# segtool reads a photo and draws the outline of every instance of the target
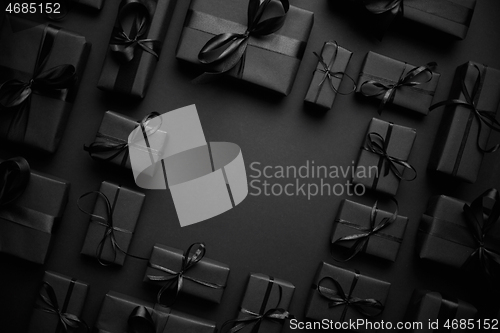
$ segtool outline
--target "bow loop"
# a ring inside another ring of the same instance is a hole
[[[156,333],[156,325],[151,315],[147,309],[143,306],[136,306],[130,314],[128,320],[128,333]]]
[[[28,185],[31,173],[30,172],[30,167],[27,161],[21,157],[15,157],[0,163],[0,207],[4,207],[11,204],[23,194]]]
[[[392,12],[394,16],[399,13],[402,9],[403,0],[363,0],[363,3],[366,9],[373,14],[383,14],[388,12]]]

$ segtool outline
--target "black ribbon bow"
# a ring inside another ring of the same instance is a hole
[[[334,258],[334,260],[339,261],[347,261],[351,259],[359,253],[365,251],[371,236],[375,235],[392,224],[392,223],[396,221],[398,214],[398,209],[399,209],[397,200],[393,198],[389,199],[394,202],[396,206],[394,213],[389,217],[383,218],[376,226],[376,219],[378,207],[378,201],[373,205],[371,210],[370,217],[370,224],[368,227],[364,228],[359,227],[358,230],[362,231],[362,233],[341,237],[333,242],[332,246],[339,243],[344,242],[355,241],[350,248],[350,252],[347,258],[342,259]]]
[[[407,65],[406,63],[397,82],[393,83],[385,84],[377,80],[373,80],[365,81],[361,86],[360,92],[365,96],[370,97],[375,97],[383,95],[378,109],[379,115],[386,105],[393,103],[397,90],[403,87],[411,87],[430,82],[433,77],[433,71],[438,64],[435,62],[431,62],[423,66],[416,67],[404,74]],[[364,90],[365,87],[371,87],[379,90],[373,93],[369,93]],[[422,80],[423,74],[427,74],[427,80]]]
[[[134,142],[116,142],[104,141],[102,142],[94,142],[87,146],[85,144],[83,148],[85,152],[88,152],[91,158],[95,159],[99,159],[95,156],[98,154],[107,153],[107,157],[100,159],[105,161],[110,161],[124,153],[121,163],[121,167],[126,164],[129,155],[128,150],[130,143],[136,143]],[[142,132],[148,136],[154,134],[161,126],[161,118],[159,113],[155,112],[151,112],[138,122],[137,126],[141,126]],[[145,129],[148,125],[148,121],[153,119],[159,116],[160,122],[158,125],[154,126],[149,129]]]
[[[136,306],[130,314],[128,320],[128,333],[156,333],[156,325],[151,315],[147,309],[143,306]]]
[[[328,307],[333,308],[340,306],[345,306],[339,320],[342,322],[345,320],[348,308],[351,307],[361,314],[367,317],[374,317],[380,314],[384,309],[384,305],[378,300],[371,298],[364,299],[352,296],[354,290],[359,279],[360,273],[356,269],[355,274],[348,293],[346,294],[339,282],[335,279],[331,277],[325,277],[321,279],[316,287],[321,296],[329,300]],[[335,290],[329,288],[322,285],[327,281],[332,281],[335,287]]]
[[[392,156],[388,154],[387,150],[388,146],[388,142],[379,134],[374,132],[370,132],[367,136],[367,147],[362,147],[362,149],[369,151],[380,156],[383,160],[383,164],[385,165],[384,172],[384,176],[388,175],[391,170],[398,179],[410,181],[414,180],[417,176],[417,172],[415,168],[406,161]],[[413,177],[409,178],[404,178],[403,172],[398,169],[398,166],[401,166],[414,172]]]
[[[43,283],[42,290],[39,295],[45,305],[35,304],[35,307],[41,310],[50,314],[57,315],[64,332],[68,332],[68,328],[76,329],[80,327],[85,327],[87,332],[89,331],[88,325],[82,320],[77,317],[77,316],[63,311],[59,306],[55,292],[52,286],[48,282],[44,281]],[[46,295],[41,292],[45,291]]]
[[[364,7],[372,14],[377,16],[376,24],[373,25],[374,31],[379,39],[383,39],[382,38],[384,34],[398,17],[404,16],[404,11],[403,0],[359,0]]]
[[[185,251],[183,255],[181,269],[177,272],[168,268],[149,262],[149,266],[153,268],[169,274],[168,276],[160,275],[147,275],[148,279],[152,281],[165,281],[165,283],[157,294],[157,303],[163,306],[171,306],[175,301],[183,286],[184,279],[188,280],[207,287],[217,289],[223,288],[226,286],[208,282],[185,275],[186,272],[197,264],[204,257],[206,250],[204,243],[194,243]],[[162,296],[167,291],[171,292],[171,301],[167,303],[162,302]]]
[[[272,0],[249,0],[247,30],[243,33],[223,33],[213,37],[205,44],[198,54],[198,58],[201,63],[206,65],[206,73],[217,74],[226,72],[232,69],[241,59],[238,75],[241,76],[244,68],[246,51],[250,37],[262,37],[273,33],[279,30],[283,26],[290,6],[288,0],[279,0],[282,6],[284,13],[278,16],[269,18],[262,21],[261,20]]]
[[[477,107],[476,102],[479,96],[482,82],[482,73],[478,66],[474,64],[473,66],[477,70],[478,74],[471,93],[469,91],[465,83],[466,77],[466,71],[462,71],[461,84],[462,92],[466,101],[458,99],[452,99],[440,102],[433,105],[428,109],[431,111],[442,106],[461,106],[470,110],[478,122],[479,128],[477,136],[477,146],[480,151],[484,153],[491,153],[497,151],[500,147],[500,143],[490,148],[483,148],[480,143],[480,140],[483,124],[491,128],[492,131],[500,132],[500,123],[496,119],[496,112],[494,111],[479,110]]]
[[[0,163],[0,207],[4,207],[14,202],[21,196],[28,185],[31,173],[30,172],[30,167],[27,161],[21,157],[15,157]]]
[[[149,53],[158,59],[161,48],[161,43],[159,40],[143,38],[148,32],[154,11],[154,3],[149,0],[123,0],[118,13],[118,17],[114,26],[110,43],[110,50],[114,52],[123,62],[129,62],[134,58],[136,50],[141,49]],[[130,35],[125,32],[123,26],[123,21],[127,14],[132,11],[136,14],[133,29]]]
[[[488,247],[486,241],[488,233],[496,226],[500,223],[500,195],[498,190],[492,188],[486,191],[473,201],[471,205],[465,204],[463,208],[464,214],[466,218],[467,225],[476,243],[477,247],[464,264],[463,266],[466,267],[475,263],[479,264],[486,276],[493,279],[494,275],[493,268],[496,267],[498,273],[500,268],[500,253],[496,252]],[[485,206],[485,198],[494,202],[492,208],[488,211]]]

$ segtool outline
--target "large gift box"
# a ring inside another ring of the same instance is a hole
[[[255,7],[256,0],[235,0],[231,1],[219,0],[192,0],[185,22],[184,28],[177,49],[177,58],[200,67],[208,72],[220,72],[224,71],[229,75],[273,90],[285,95],[289,94],[296,76],[313,24],[313,13],[290,5],[283,26],[271,34],[263,36],[255,35],[253,26],[249,35],[243,35],[248,28],[248,17],[247,12],[249,4]],[[236,34],[240,37],[246,36],[244,40],[236,38],[233,43],[249,43],[237,64],[226,65],[235,58],[231,57],[213,62],[214,68],[202,65],[199,59],[206,43],[214,37],[225,33]],[[275,17],[283,14],[283,9],[274,8],[281,2],[273,2],[269,7],[270,14],[265,13],[263,18],[267,19],[266,15]],[[282,3],[288,4],[288,0],[283,0]],[[255,10],[250,11],[255,14]]]
[[[0,252],[7,253],[36,263],[43,264],[49,251],[54,227],[61,219],[67,203],[70,184],[63,180],[34,171],[30,171],[27,161],[18,157],[0,162],[0,182],[1,190],[5,191],[0,201]]]
[[[95,331],[99,333],[110,333],[139,332],[140,327],[145,332],[168,333],[184,332],[195,333],[216,333],[216,323],[183,313],[170,308],[166,308],[161,306],[112,291],[105,295],[95,327]]]
[[[31,317],[28,333],[51,333],[74,332],[83,332],[87,325],[80,318],[87,295],[88,291],[88,284],[79,280],[57,273],[46,271],[43,280],[41,290]]]
[[[458,67],[456,71],[454,81],[447,101],[435,104],[432,108],[445,106],[444,112],[429,163],[429,168],[473,184],[478,176],[484,153],[492,150],[487,145],[491,130],[487,123],[493,123],[490,118],[494,119],[500,103],[500,71],[475,62],[469,62]],[[493,126],[500,132],[500,125],[497,121]]]
[[[454,297],[446,297],[438,292],[416,289],[413,293],[409,304],[407,310],[405,318],[405,322],[418,322],[422,323],[422,328],[411,330],[411,332],[426,333],[432,333],[441,329],[447,331],[442,325],[448,324],[452,326],[453,322],[460,323],[460,320],[475,319],[477,312],[476,308],[470,304]],[[438,321],[439,329],[429,327],[428,323]],[[459,331],[458,329],[448,331]]]
[[[339,90],[342,81],[347,67],[352,56],[352,52],[340,46],[335,41],[329,41],[324,43],[323,47],[320,54],[316,54],[318,58],[318,63],[313,75],[311,82],[305,97],[305,101],[324,109],[331,109],[337,94],[347,94]]]
[[[290,282],[267,275],[258,273],[252,273],[249,278],[245,293],[243,298],[237,318],[225,322],[220,330],[227,332],[224,328],[228,328],[242,327],[238,332],[245,333],[277,333],[281,332],[284,322],[288,319],[292,317],[288,311],[293,295],[295,288]]]
[[[230,269],[226,264],[204,257],[206,249],[203,243],[194,243],[184,252],[174,248],[158,244],[156,244],[153,248],[143,281],[161,287],[157,300],[159,304],[173,304],[176,298],[178,292],[195,296],[216,303],[220,303],[223,295],[229,274]],[[179,283],[181,283],[181,289],[177,290]]]
[[[90,45],[83,36],[51,25],[34,25],[30,22],[10,16],[5,19],[0,27],[0,44],[2,48],[0,55],[0,115],[0,139],[12,143],[24,145],[46,152],[55,152],[59,144],[77,93],[79,80],[83,73],[90,50]]]
[[[103,181],[100,187],[99,192],[92,213],[84,243],[80,253],[97,258],[99,262],[106,265],[109,264],[123,265],[127,252],[132,240],[136,224],[139,218],[145,196],[144,194],[133,190],[123,186]],[[84,195],[94,194],[90,192]]]
[[[366,187],[376,191],[394,196],[397,192],[401,180],[412,180],[416,178],[416,171],[408,162],[409,157],[416,137],[416,130],[411,128],[395,124],[378,119],[373,118],[368,128],[364,144],[361,148],[358,157],[356,171],[353,178],[353,183],[362,184]]]
[[[391,284],[359,273],[359,272],[345,269],[322,262],[314,278],[313,287],[310,292],[306,308],[305,316],[310,319],[321,321],[324,319],[329,319],[336,322],[353,321],[360,319],[370,319],[378,316],[383,311]],[[350,302],[355,299],[367,301],[365,302]]]
[[[111,36],[108,50],[98,83],[98,88],[140,98],[145,96],[160,56],[166,33],[175,5],[176,0],[148,0],[131,2],[127,0],[122,0],[118,10],[116,21]]]
[[[498,264],[500,260],[500,197],[495,189],[490,189],[477,198],[469,205],[463,201],[444,195],[432,197],[429,201],[427,209],[421,220],[418,231],[417,245],[420,257],[457,268],[472,269],[480,275],[482,270],[489,276],[499,276],[500,268]],[[484,204],[489,205],[488,200],[494,202],[493,207],[484,206]],[[476,269],[478,263],[480,268]]]
[[[369,51],[365,58],[358,78],[357,87],[357,92],[365,96],[381,100],[379,111],[384,107],[391,103],[422,114],[427,115],[429,111],[439,80],[440,74],[432,71],[433,63],[420,66],[416,66]]]
[[[334,228],[331,240],[332,245],[340,246],[349,248],[349,255],[344,260],[348,260],[357,254],[362,252],[392,261],[395,261],[408,223],[408,218],[397,214],[397,210],[393,213],[378,209],[376,204],[372,207],[361,204],[348,200],[343,200],[334,223]],[[334,257],[340,257],[336,253]]]

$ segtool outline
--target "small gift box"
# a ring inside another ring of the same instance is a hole
[[[431,106],[440,77],[439,73],[433,72],[433,68],[437,64],[431,63],[419,67],[375,53],[370,51],[366,56],[359,75],[357,85],[357,92],[367,97],[374,98],[381,100],[379,108],[379,113],[386,106],[390,104],[397,105],[422,114],[427,115]]]
[[[334,228],[331,241],[333,246],[334,245],[350,248],[348,257],[344,261],[349,260],[357,254],[362,252],[395,262],[409,218],[398,215],[397,210],[393,213],[377,209],[377,203],[372,207],[367,206],[348,200],[343,200],[341,204],[334,224]]]
[[[153,248],[143,281],[161,287],[157,298],[157,302],[165,305],[169,305],[173,304],[179,292],[199,297],[212,302],[220,303],[225,289],[230,270],[227,265],[204,257],[206,249],[203,243],[194,243],[188,248],[186,252],[173,248],[164,245],[156,244]],[[168,295],[168,301],[164,301],[166,297],[162,297],[165,291],[169,291]],[[180,291],[178,288],[181,283]]]
[[[416,289],[413,294],[407,309],[405,320],[407,322],[419,322],[423,324],[421,328],[412,330],[410,332],[429,333],[437,331],[441,329],[447,331],[443,325],[447,323],[451,325],[453,320],[470,319],[474,319],[477,312],[476,308],[470,304],[454,297],[447,298],[437,292]],[[439,327],[432,328],[427,324],[438,321]]]
[[[108,50],[98,83],[98,88],[140,98],[145,96],[159,59],[166,33],[175,5],[176,0],[148,0],[132,2],[124,0],[120,3],[115,24],[111,36]]]
[[[105,297],[100,310],[95,328],[96,332],[103,333],[143,332],[155,332],[159,333],[178,332],[201,333],[216,333],[216,324],[212,322],[168,308],[163,307],[112,291],[110,291]],[[139,328],[143,329],[140,332]]]
[[[53,228],[61,219],[67,202],[70,184],[63,180],[30,170],[28,163],[24,158],[17,157],[12,159],[0,162],[0,179],[6,180],[4,184],[0,183],[0,190],[4,193],[0,199],[0,252],[6,253],[40,264],[44,263],[50,248]]]
[[[92,214],[82,211],[91,216],[91,218],[84,243],[81,253],[89,256],[96,257],[100,263],[105,265],[110,264],[123,265],[129,247],[131,242],[137,221],[141,211],[145,195],[123,186],[103,181],[97,194],[98,194],[93,210]],[[95,194],[95,192],[90,192],[81,196],[80,199],[91,194]]]
[[[387,282],[363,275],[356,271],[351,271],[322,262],[314,279],[313,289],[311,290],[306,308],[305,317],[314,320],[330,319],[336,322],[353,321],[360,319],[370,319],[375,317],[382,313],[391,284]],[[355,299],[366,301],[351,302]]]
[[[457,68],[453,84],[447,101],[434,104],[431,109],[446,105],[429,164],[429,168],[471,183],[476,181],[485,152],[492,152],[494,148],[487,148],[488,139],[492,129],[500,133],[500,123],[494,120],[500,103],[500,71],[474,62],[469,62]],[[476,113],[475,110],[481,111]]]
[[[89,328],[80,318],[87,295],[88,289],[88,284],[84,282],[57,273],[46,271],[40,293],[30,320],[28,333],[43,333],[76,332],[78,328]]]
[[[434,197],[429,200],[427,209],[421,220],[418,231],[417,245],[420,257],[457,268],[468,268],[475,271],[481,272],[481,270],[490,276],[499,276],[500,270],[500,223],[500,196],[497,190],[491,188],[478,197],[469,205],[460,200],[443,195]],[[493,206],[489,208],[484,206],[487,201],[493,202]],[[476,269],[478,263],[481,267]]]
[[[365,140],[365,144],[361,147],[357,162],[356,173],[355,171],[352,183],[361,184],[370,189],[394,196],[397,192],[401,180],[412,180],[416,178],[416,170],[407,162],[413,146],[416,136],[416,130],[414,129],[373,118],[369,126]],[[405,169],[410,169],[411,176],[405,176]]]
[[[294,285],[289,282],[263,274],[257,273],[252,273],[249,278],[247,286],[240,308],[237,318],[226,322],[222,326],[221,331],[224,331],[225,327],[242,327],[238,332],[245,333],[277,333],[281,332],[285,320],[293,317],[287,310],[291,302],[295,288]]]
[[[2,48],[0,55],[0,128],[0,138],[12,143],[25,145],[46,152],[54,153],[59,144],[77,93],[79,80],[85,67],[90,49],[90,45],[84,37],[69,31],[50,25],[36,25],[18,18],[9,16],[0,27],[0,44]]]
[[[352,55],[352,52],[340,46],[335,42],[331,41],[324,43],[320,56],[315,53],[318,58],[318,63],[304,101],[314,104],[324,109],[331,109],[338,93],[343,94],[351,93],[340,92],[339,88]]]
[[[313,24],[313,13],[293,6],[288,6],[288,0],[283,0],[279,2],[265,2],[261,3],[257,0],[236,0],[232,1],[218,0],[192,0],[185,22],[184,28],[177,49],[177,58],[199,66],[208,73],[226,73],[230,76],[268,88],[285,95],[289,94],[297,73]],[[217,53],[223,47],[228,47],[229,53],[223,51],[224,57]],[[236,37],[226,40],[214,39],[215,35],[224,38],[229,36]],[[279,18],[272,23],[267,20],[270,16]],[[256,19],[263,13],[264,18]],[[258,23],[260,28],[255,28]],[[248,21],[252,22],[248,27]],[[275,8],[282,5],[282,8]]]

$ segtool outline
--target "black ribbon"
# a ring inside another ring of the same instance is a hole
[[[48,282],[44,281],[43,283],[42,290],[39,295],[41,298],[44,305],[35,304],[35,308],[39,309],[47,313],[52,314],[58,316],[59,323],[56,329],[56,333],[58,333],[62,328],[63,332],[68,332],[69,327],[70,328],[76,329],[81,327],[85,327],[86,331],[89,332],[89,327],[83,320],[79,319],[76,315],[68,313],[66,311],[67,304],[71,295],[72,289],[75,282],[74,280],[71,280],[69,288],[63,308],[59,306],[55,292],[52,286]],[[45,291],[45,296],[43,291]]]
[[[103,236],[96,249],[95,255],[99,263],[104,266],[108,266],[114,262],[119,251],[128,256],[142,260],[148,260],[148,258],[141,257],[133,255],[122,249],[116,240],[115,232],[133,233],[131,231],[114,226],[113,217],[113,212],[120,190],[119,186],[115,195],[114,204],[112,205],[108,197],[103,193],[99,191],[94,191],[88,192],[80,196],[77,202],[77,205],[80,210],[91,217],[91,222],[97,223],[105,228]],[[106,210],[105,216],[100,216],[86,211],[80,207],[80,200],[87,196],[95,194],[104,201]],[[102,260],[102,255],[105,243],[109,239],[113,253],[113,260],[108,263]]]
[[[15,113],[12,119],[7,133],[10,133],[13,127],[20,126],[19,133],[24,137],[28,123],[32,95],[34,92],[39,93],[48,93],[69,88],[77,81],[76,69],[73,65],[65,64],[43,70],[49,58],[55,39],[60,28],[55,27],[51,25],[47,25],[42,38],[38,53],[34,71],[30,80],[24,81],[14,78],[3,82],[0,86],[0,106],[9,109],[13,109]],[[24,125],[18,125],[19,123]]]
[[[352,296],[354,290],[359,279],[360,273],[356,270],[354,273],[354,277],[349,290],[348,294],[346,294],[339,282],[335,279],[331,277],[325,277],[320,280],[315,288],[320,294],[323,297],[329,300],[328,307],[333,308],[340,306],[345,306],[339,320],[342,322],[345,320],[348,308],[351,307],[361,314],[367,317],[374,317],[380,314],[384,309],[384,305],[378,300],[370,298],[364,299]],[[332,281],[335,287],[335,291],[322,285],[327,281]]]
[[[129,156],[129,152],[128,149],[130,144],[135,142],[122,141],[124,142],[100,141],[101,142],[96,141],[88,145],[83,147],[84,151],[88,152],[91,158],[98,160],[110,161],[119,156],[123,153],[123,156],[120,165],[125,166]],[[136,122],[138,123],[134,129],[139,126],[143,129],[143,133],[146,133],[147,136],[154,134],[161,126],[161,118],[159,113],[155,112],[152,112],[147,115],[141,120]],[[151,129],[146,130],[147,125],[149,120],[156,118],[158,116],[160,120],[160,124],[151,128]],[[105,158],[97,157],[104,153],[108,155]],[[99,132],[96,136],[99,137]]]
[[[473,201],[470,205],[464,204],[463,210],[466,218],[467,226],[470,232],[473,237],[477,247],[471,254],[463,266],[465,268],[469,267],[475,263],[481,267],[486,276],[493,280],[494,277],[493,268],[500,269],[500,253],[496,252],[488,247],[486,240],[489,232],[500,223],[500,195],[498,190],[492,188],[486,191]],[[493,201],[493,207],[489,211],[485,206],[485,199]]]
[[[208,282],[185,275],[186,272],[197,264],[204,257],[206,250],[204,243],[193,243],[183,254],[181,269],[177,272],[168,268],[149,262],[149,266],[155,269],[159,270],[168,274],[167,276],[163,275],[147,275],[148,279],[152,281],[164,281],[165,283],[157,294],[157,303],[167,307],[172,305],[176,300],[183,286],[184,279],[188,280],[207,287],[215,289],[223,288],[226,286]],[[162,302],[162,295],[167,291],[171,292],[171,301],[167,303]]]
[[[223,33],[215,36],[208,41],[199,52],[198,58],[201,63],[206,65],[206,73],[217,74],[226,72],[232,69],[240,62],[238,73],[240,77],[243,73],[245,62],[245,56],[248,43],[250,37],[261,37],[272,34],[280,29],[284,25],[287,13],[290,6],[288,0],[280,0],[284,14],[278,16],[269,18],[261,21],[263,15],[271,2],[271,0],[249,0],[247,28],[243,34],[239,33]]]
[[[377,97],[383,95],[378,109],[379,115],[386,105],[393,103],[397,90],[403,87],[412,87],[430,82],[433,77],[433,71],[438,64],[435,62],[431,62],[423,66],[416,67],[405,74],[404,73],[408,65],[409,64],[405,63],[399,79],[394,83],[385,84],[378,80],[371,80],[363,82],[360,88],[360,92],[367,97]],[[363,90],[366,86],[377,89],[375,93],[369,93]],[[426,80],[421,80],[424,74],[428,75]]]
[[[5,207],[17,200],[21,196],[28,185],[30,178],[30,167],[27,161],[21,157],[15,157],[0,163],[0,208]]]
[[[156,333],[156,325],[151,315],[147,309],[143,306],[136,306],[130,314],[128,318],[128,333]]]
[[[337,243],[355,241],[350,248],[349,256],[343,259],[339,259],[334,257],[334,260],[339,261],[348,261],[361,252],[365,252],[369,242],[371,236],[379,234],[381,231],[389,226],[394,222],[395,222],[398,216],[398,209],[399,209],[397,200],[393,198],[389,199],[394,202],[396,206],[394,213],[389,217],[383,218],[376,226],[376,222],[378,207],[378,201],[373,205],[371,210],[370,217],[370,225],[364,228],[359,226],[355,228],[363,232],[362,233],[351,235],[345,236],[338,239],[333,242],[332,245],[339,244]]]
[[[431,111],[442,106],[461,106],[467,109],[471,112],[471,118],[473,117],[477,120],[479,128],[477,136],[477,146],[480,151],[484,153],[491,153],[497,151],[500,147],[500,143],[490,148],[483,148],[480,143],[481,132],[483,128],[483,124],[489,127],[492,131],[500,132],[500,123],[496,119],[496,112],[494,111],[478,110],[477,104],[480,94],[484,78],[484,76],[479,68],[476,64],[472,64],[478,73],[471,93],[469,91],[465,83],[467,70],[462,71],[460,78],[462,95],[463,93],[465,100],[456,99],[452,99],[440,102],[433,105],[428,109]],[[465,142],[467,139],[471,124],[469,124],[463,138],[462,143],[457,161],[459,163],[465,147]]]
[[[398,17],[404,16],[404,11],[403,0],[360,0],[361,4],[372,14],[376,15],[377,17],[376,25],[373,27],[376,33],[378,38],[381,39],[384,34]]]
[[[159,40],[143,38],[148,32],[154,11],[154,5],[151,1],[145,0],[123,0],[120,5],[118,17],[114,26],[110,43],[110,50],[124,62],[129,62],[134,58],[136,50],[142,50],[149,53],[158,59],[161,48],[161,43]],[[132,11],[137,14],[134,20],[134,25],[130,35],[125,32],[123,28],[123,20],[127,14]]]

